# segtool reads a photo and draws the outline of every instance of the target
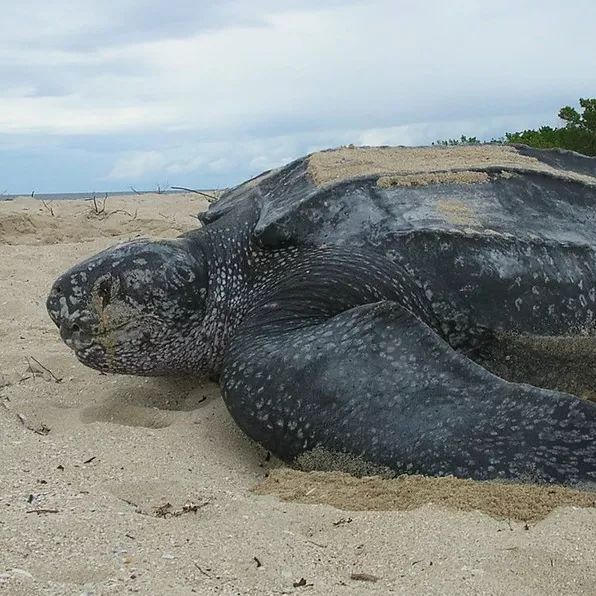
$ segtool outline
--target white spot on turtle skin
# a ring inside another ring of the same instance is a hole
[[[279,251],[272,266],[271,254],[253,247],[243,238],[238,240],[240,226],[231,225],[224,229],[209,229],[216,250],[210,262],[209,295],[205,296],[208,307],[204,317],[177,309],[175,301],[166,299],[178,290],[173,280],[163,290],[140,275],[135,283],[140,291],[148,284],[153,296],[159,297],[161,319],[153,327],[169,334],[173,325],[179,325],[154,354],[152,345],[144,354],[138,335],[139,327],[120,333],[127,342],[114,356],[125,370],[130,361],[161,359],[166,370],[181,363],[195,372],[203,366],[217,367],[229,343],[236,347],[234,332],[247,311],[253,307],[272,328],[255,324],[241,358],[225,367],[231,378],[224,392],[226,401],[241,402],[241,414],[247,414],[252,406],[263,418],[260,430],[266,428],[286,440],[297,439],[296,444],[306,447],[321,443],[316,433],[341,404],[338,399],[328,411],[317,410],[323,398],[330,397],[324,385],[305,374],[283,376],[293,364],[290,360],[293,355],[300,367],[313,355],[319,364],[320,355],[313,347],[320,338],[317,334],[318,324],[307,323],[288,343],[274,343],[277,330],[304,323],[302,310],[307,303],[316,307],[318,299],[325,296],[325,292],[319,292],[317,284],[321,279],[335,281],[326,268],[321,268],[289,249]],[[409,347],[425,338],[418,328],[406,328],[400,337],[395,338],[393,325],[369,325],[367,334],[361,319],[352,311],[327,339],[317,345],[331,355],[336,350],[345,349],[358,354],[344,369],[350,382],[359,383],[368,370],[361,357],[372,358],[370,343],[373,339],[383,366],[378,372],[378,378],[368,379],[372,385],[383,379],[386,371],[415,370],[410,377],[394,374],[390,388],[380,382],[370,402],[379,397],[392,398],[397,383],[402,383],[403,392],[413,390],[423,400],[436,384],[447,387],[452,378],[435,379],[442,355],[440,350],[432,351],[433,358],[427,358],[426,353],[408,354]],[[408,455],[390,453],[400,446],[398,437],[393,443],[385,438],[395,430],[395,419],[389,415],[377,420],[369,410],[362,411],[362,393],[348,387],[346,392],[348,415],[337,424],[326,424],[326,440],[343,441],[348,449],[369,429],[371,433],[365,445],[355,450],[374,458],[383,449],[396,465],[412,470]],[[312,302],[307,302],[301,294],[293,296],[295,308],[281,324],[268,318],[288,298],[283,296],[271,309],[260,308],[257,300],[282,281],[288,272],[306,276],[308,271],[313,282]],[[364,289],[362,300],[377,302],[386,298],[385,293],[376,287],[382,268],[376,269],[374,263],[366,262],[353,268],[351,279],[330,294],[332,299],[346,299]],[[388,283],[400,304],[427,322],[423,290],[410,296],[411,282],[405,273],[401,279]],[[436,461],[436,471],[451,471],[447,455],[438,453],[421,438],[414,443],[416,456]],[[433,428],[437,435],[446,436],[456,423],[447,411]],[[465,475],[474,467],[474,451],[458,447],[465,463],[458,469]],[[315,426],[308,438],[303,439],[307,423],[297,422],[296,411],[304,414]],[[467,315],[454,326],[463,337],[469,333],[470,320]],[[510,282],[520,269],[512,266],[501,270],[503,278]],[[249,288],[244,275],[245,263],[257,281]],[[350,250],[332,264],[342,266],[354,256]],[[273,393],[270,373],[265,383],[260,373],[272,372],[278,385]],[[327,370],[329,385],[333,386],[333,367]],[[501,427],[505,430],[512,417],[505,415]],[[492,469],[501,464],[500,456],[493,459]],[[511,305],[508,299],[502,306],[510,313]],[[482,437],[480,421],[478,435],[471,434],[474,440]],[[321,390],[314,404],[311,392]],[[431,245],[425,248],[428,255],[437,249]],[[521,311],[521,298],[517,298],[516,307]],[[204,350],[212,351],[202,362]],[[487,452],[492,448],[489,444],[481,447]],[[286,379],[287,390],[278,379]],[[264,348],[257,341],[265,337]],[[375,279],[370,283],[360,283],[368,278]],[[325,317],[332,318],[335,314],[325,312]],[[304,370],[317,370],[315,365]],[[522,291],[527,295],[527,284]],[[337,307],[331,299],[330,306]],[[415,419],[418,403],[413,413]]]
[[[59,299],[60,309],[59,314],[62,319],[68,319],[70,314],[66,298],[62,295]]]
[[[521,306],[523,302],[522,298],[518,297],[519,298],[516,298],[514,302],[515,306],[518,311],[521,311]]]

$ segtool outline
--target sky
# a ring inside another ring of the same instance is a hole
[[[3,11],[0,34],[0,194],[109,191],[184,186],[203,189],[232,186],[253,175],[319,149],[353,143],[357,145],[422,145],[463,134],[486,139],[545,124],[556,125],[559,107],[576,104],[579,97],[596,97],[595,39],[596,3],[592,0],[502,0],[488,3],[475,0],[214,0],[51,0],[20,0]]]

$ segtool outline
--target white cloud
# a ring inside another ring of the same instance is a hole
[[[124,133],[131,130],[142,130],[151,127],[158,128],[172,122],[174,118],[173,106],[161,105],[145,106],[137,104],[107,106],[95,104],[87,108],[79,96],[51,97],[17,97],[13,95],[0,98],[0,131],[5,134],[9,133],[16,134],[42,133],[61,136],[66,135]]]
[[[185,157],[171,161],[165,166],[165,172],[172,174],[177,174],[200,171],[198,170],[205,165],[206,159],[203,155],[200,155],[188,158]],[[188,154],[193,155],[194,151],[190,150]]]
[[[411,2],[404,0],[373,0],[358,2],[311,0],[277,2],[273,0],[202,2],[188,0],[167,4],[149,0],[91,1],[18,2],[0,21],[0,135],[26,139],[37,152],[40,135],[60,141],[91,137],[113,161],[106,170],[114,180],[147,175],[223,175],[276,166],[280,161],[320,147],[345,143],[381,143],[418,144],[461,133],[483,137],[540,123],[536,118],[552,116],[561,105],[594,94],[596,39],[592,31],[596,15],[596,2],[578,0],[571,11],[562,0],[486,3],[469,0]],[[114,149],[101,139],[114,139]]]
[[[164,166],[166,161],[164,156],[157,151],[134,152],[126,156],[119,158],[107,177],[115,179],[124,179],[129,180],[141,177],[152,172],[158,171]]]
[[[417,7],[411,3],[385,1],[298,12],[274,12],[260,15],[263,24],[209,30],[177,39],[160,39],[87,51],[79,48],[54,51],[31,50],[20,62],[55,66],[57,79],[63,77],[67,88],[61,97],[27,96],[20,103],[13,97],[0,97],[0,130],[42,131],[48,134],[110,133],[149,129],[210,131],[257,130],[272,126],[289,131],[320,126],[399,126],[417,121],[443,119],[450,114],[460,119],[471,109],[490,117],[516,108],[520,111],[538,98],[566,91],[575,94],[595,88],[596,82],[592,61],[596,46],[587,15],[580,21],[556,10],[557,3],[526,3],[523,12],[512,10],[513,2],[499,3],[499,7],[481,8],[472,0],[453,3],[434,2]],[[553,43],[567,26],[574,28],[574,42]],[[528,44],[527,28],[535,28],[541,32]],[[20,50],[7,53],[11,60],[18,60]],[[596,4],[586,7],[596,19]],[[74,68],[78,75],[71,81],[68,70]]]

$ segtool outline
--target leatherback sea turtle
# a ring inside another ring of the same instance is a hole
[[[482,367],[482,349],[498,338],[524,338],[529,346],[547,345],[535,364],[539,369],[547,356],[556,364],[556,346],[572,351],[575,345],[594,348],[596,297],[596,161],[573,153],[504,146],[437,148],[349,148],[316,153],[232,188],[200,218],[204,226],[170,241],[137,240],[110,248],[70,269],[55,282],[46,305],[63,338],[83,364],[107,372],[142,375],[210,375],[219,379],[225,403],[236,422],[252,438],[286,462],[315,461],[357,461],[381,469],[407,473],[587,485],[596,483],[596,404],[565,392],[506,380]]]

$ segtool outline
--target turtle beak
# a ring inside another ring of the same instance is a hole
[[[51,289],[46,302],[46,306],[49,316],[59,329],[62,340],[71,348],[75,350],[87,347],[92,344],[92,320],[84,306],[76,297],[68,277],[64,275],[56,280]]]
[[[56,280],[51,289],[46,301],[46,308],[50,317],[55,324],[60,328],[63,320],[68,314],[67,302],[64,290],[66,281],[63,276]]]

